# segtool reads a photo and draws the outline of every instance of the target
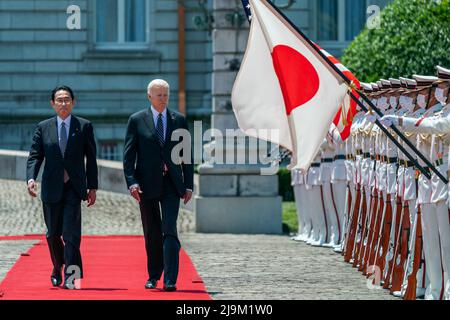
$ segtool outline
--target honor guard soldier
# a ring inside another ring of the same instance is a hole
[[[449,298],[449,282],[448,278],[450,230],[449,224],[448,207],[445,203],[448,199],[448,188],[436,174],[432,172],[431,187],[431,194],[429,199],[424,199],[423,194],[428,195],[429,185],[424,185],[423,180],[419,185],[419,201],[422,211],[423,242],[427,266],[426,270],[430,280],[425,297],[427,299],[436,299]],[[442,174],[448,169],[448,150],[450,130],[450,118],[448,110],[449,106],[446,102],[448,94],[448,82],[444,81],[446,77],[450,78],[450,71],[439,66],[438,73],[442,80],[436,82],[436,78],[420,76],[416,76],[417,80],[425,86],[429,86],[431,81],[435,81],[434,88],[429,87],[427,97],[425,91],[420,93],[425,96],[428,106],[426,113],[419,120],[408,117],[400,117],[383,119],[397,124],[406,129],[417,132],[420,138],[420,142],[431,137],[428,156]],[[423,105],[423,96],[418,101]],[[443,275],[440,265],[444,269]]]

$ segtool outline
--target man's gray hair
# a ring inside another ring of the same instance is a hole
[[[148,95],[150,95],[151,91],[154,87],[162,87],[167,89],[167,90],[169,94],[170,88],[170,87],[168,83],[164,80],[160,79],[154,79],[148,84],[147,91]]]

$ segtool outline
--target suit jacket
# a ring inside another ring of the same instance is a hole
[[[31,179],[36,180],[43,160],[45,159],[45,164],[42,179],[41,197],[43,202],[54,203],[60,201],[62,197],[64,180],[64,169],[66,170],[70,178],[72,185],[82,201],[87,199],[87,189],[98,189],[98,170],[96,160],[96,147],[92,125],[88,120],[72,115],[69,131],[69,135],[64,157],[59,147],[56,116],[41,122],[37,126],[34,134],[29,156],[27,162],[27,181]]]
[[[163,166],[165,163],[168,168],[168,173],[173,182],[180,197],[182,197],[187,189],[193,189],[193,166],[192,155],[189,163],[182,162],[180,157],[172,159],[171,154],[173,149],[180,141],[171,141],[171,136],[174,131],[178,129],[184,129],[188,130],[186,119],[182,114],[167,109],[167,126],[165,143],[161,148],[157,135],[151,109],[147,108],[130,116],[127,127],[124,148],[123,164],[125,177],[128,187],[134,184],[139,184],[145,198],[155,198],[162,195],[163,173]],[[189,140],[188,148],[192,147]]]

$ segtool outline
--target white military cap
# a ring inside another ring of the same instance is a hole
[[[416,80],[418,88],[419,87],[429,86],[431,85],[438,80],[439,80],[437,77],[433,76],[414,75],[413,75],[413,78]]]
[[[391,87],[391,82],[387,80],[383,79],[381,79],[381,84],[383,89],[390,89]]]
[[[363,90],[368,92],[372,92],[373,90],[372,86],[368,83],[360,82],[362,83],[360,83]]]
[[[417,85],[417,84],[416,80],[402,77],[400,77],[400,80],[403,87],[410,89],[415,89]]]
[[[393,78],[389,78],[389,81],[391,85],[391,87],[395,88],[399,88],[401,85],[401,81],[398,79]]]
[[[436,66],[438,78],[448,80],[450,80],[450,69],[445,68],[440,66]]]

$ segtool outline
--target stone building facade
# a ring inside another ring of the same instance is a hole
[[[129,115],[147,106],[146,87],[150,80],[157,77],[165,78],[171,85],[170,108],[184,110],[190,120],[205,120],[204,130],[209,126],[212,109],[212,85],[221,86],[217,81],[234,81],[215,76],[213,71],[225,66],[231,69],[236,68],[245,48],[246,32],[241,32],[234,49],[226,48],[227,53],[222,61],[217,61],[224,66],[213,66],[212,29],[227,28],[232,33],[237,30],[248,28],[239,0],[222,0],[229,9],[229,2],[235,2],[235,9],[226,11],[218,15],[213,15],[213,0],[0,0],[0,149],[28,150],[35,123],[54,115],[49,103],[51,89],[60,84],[71,86],[75,92],[77,100],[75,114],[89,119],[94,123],[99,158],[121,161],[124,133]],[[384,5],[390,0],[275,0],[276,4],[308,35],[326,49],[338,56],[363,26],[368,16],[367,9],[369,5]],[[73,28],[78,16],[81,28]],[[181,20],[184,28],[178,29]],[[184,13],[179,10],[181,5],[184,9]],[[185,49],[179,52],[180,45]],[[184,72],[180,74],[180,65]],[[224,45],[229,43],[224,39]]]

